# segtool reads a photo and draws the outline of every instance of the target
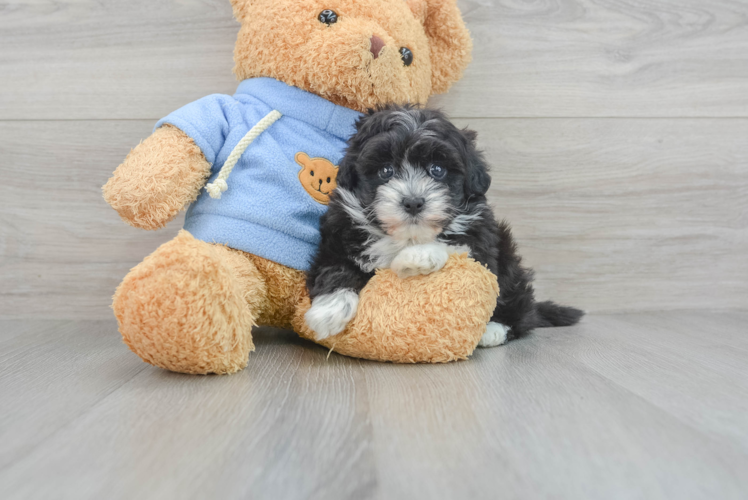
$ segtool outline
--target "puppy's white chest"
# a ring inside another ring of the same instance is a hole
[[[411,240],[405,241],[399,240],[389,237],[385,237],[371,244],[369,248],[364,252],[365,259],[359,259],[358,264],[365,272],[372,272],[377,269],[392,269],[402,277],[433,273],[443,268],[451,253],[470,253],[470,249],[465,246],[452,246],[445,243],[434,241],[426,243],[418,243]]]
[[[366,272],[372,272],[377,269],[385,269],[390,268],[393,261],[403,250],[414,244],[407,241],[398,240],[389,236],[385,236],[371,243],[367,249],[363,252],[363,258],[358,260],[358,265]]]

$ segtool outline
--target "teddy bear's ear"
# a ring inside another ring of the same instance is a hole
[[[423,25],[430,44],[432,67],[432,92],[436,94],[446,92],[452,84],[460,79],[464,70],[471,60],[472,42],[470,35],[465,25],[455,0],[407,0],[408,5],[415,16]]]
[[[241,22],[248,13],[248,9],[253,2],[253,0],[230,0],[233,7],[234,17]]]
[[[408,6],[417,20],[418,20],[423,24],[425,23],[427,12],[427,0],[405,0]]]

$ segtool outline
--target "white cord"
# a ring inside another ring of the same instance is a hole
[[[206,189],[212,199],[221,199],[222,193],[228,190],[227,180],[236,164],[247,149],[256,138],[283,116],[279,111],[275,110],[267,115],[254,126],[239,142],[227,159],[222,167],[218,176],[214,182],[206,185]]]

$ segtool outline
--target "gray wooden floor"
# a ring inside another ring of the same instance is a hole
[[[161,232],[148,233],[127,227],[102,199],[100,188],[131,148],[148,135],[158,118],[209,93],[234,93],[232,50],[238,29],[228,0],[0,0],[0,172],[5,184],[0,199],[0,359],[0,500],[47,498],[272,498],[358,498],[748,499],[748,313],[650,313],[646,310],[748,307],[748,0],[457,0],[476,43],[473,63],[452,91],[429,102],[478,132],[495,180],[488,196],[498,216],[512,222],[526,264],[536,269],[538,294],[594,312],[581,326],[543,332],[505,347],[478,352],[470,361],[446,366],[393,366],[342,358],[283,331],[259,330],[249,369],[232,377],[188,377],[143,365],[121,342],[109,306],[114,289],[129,269],[178,232],[181,218]]]
[[[748,312],[712,313],[667,313],[592,316],[575,328],[538,331],[535,335],[501,348],[480,351],[469,361],[443,366],[399,366],[348,359],[328,352],[283,330],[256,331],[257,350],[245,372],[229,377],[176,375],[145,365],[121,343],[113,321],[0,321],[0,498],[325,498],[649,498],[748,498]]]

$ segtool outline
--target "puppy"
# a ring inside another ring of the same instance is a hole
[[[394,106],[368,114],[357,123],[357,133],[349,140],[347,152],[339,167],[336,190],[331,194],[328,212],[321,218],[321,243],[309,273],[307,283],[313,305],[304,318],[319,340],[341,333],[356,314],[359,293],[377,269],[390,268],[403,278],[440,271],[452,252],[468,253],[497,276],[500,292],[496,308],[479,345],[485,347],[496,346],[525,335],[534,328],[573,325],[584,315],[582,311],[548,302],[535,302],[532,284],[533,272],[523,268],[508,223],[496,221],[485,195],[491,182],[483,155],[476,147],[476,132],[459,130],[439,111]]]

